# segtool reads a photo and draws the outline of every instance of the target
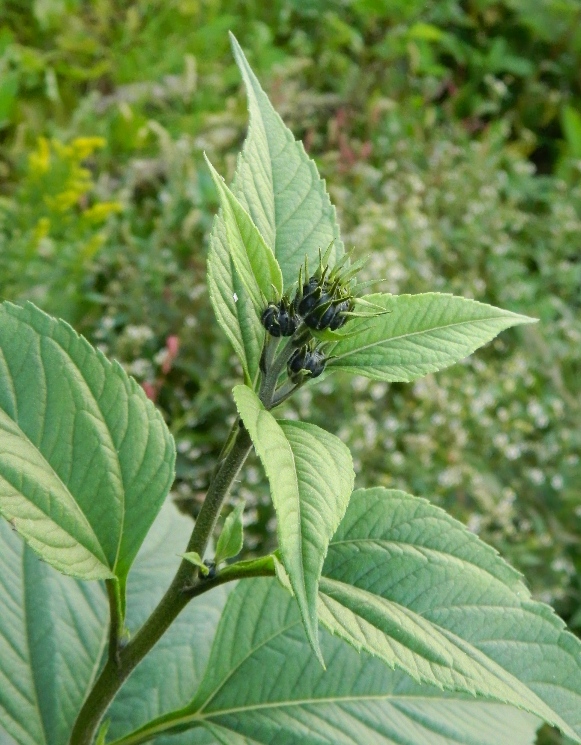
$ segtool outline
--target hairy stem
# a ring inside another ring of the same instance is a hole
[[[148,619],[127,646],[109,652],[109,657],[101,673],[78,715],[68,745],[91,745],[100,721],[115,695],[134,668],[154,646],[192,597],[207,590],[196,591],[197,587],[209,584],[198,578],[198,569],[184,559],[181,563],[168,590]],[[233,444],[213,478],[186,550],[197,551],[202,559],[224,501],[251,448],[251,442],[248,431],[240,425]],[[112,613],[112,627],[115,620]]]

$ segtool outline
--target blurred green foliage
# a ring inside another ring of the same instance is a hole
[[[228,46],[227,29],[235,32],[282,115],[319,164],[338,209],[346,244],[368,258],[367,276],[386,279],[377,289],[393,292],[443,291],[470,296],[542,319],[536,327],[510,331],[461,365],[406,387],[331,376],[287,406],[287,416],[301,415],[338,432],[354,451],[360,485],[398,486],[439,502],[495,546],[525,573],[537,597],[552,603],[573,627],[581,630],[581,178],[581,2],[577,0],[342,0],[246,0],[93,0],[0,0],[0,296],[14,300],[29,298],[51,313],[65,317],[107,353],[118,358],[163,409],[179,446],[176,498],[195,515],[233,410],[228,392],[239,376],[233,356],[212,318],[205,286],[205,238],[218,203],[201,154],[205,150],[224,175],[231,175],[246,123],[245,100]],[[253,462],[238,490],[246,499],[250,551],[272,541],[273,516],[257,462]]]

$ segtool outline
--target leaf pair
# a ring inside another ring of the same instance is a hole
[[[111,745],[136,745],[147,742],[171,745],[177,732],[183,745],[255,743],[269,745],[274,734],[290,743],[351,745],[355,742],[452,745],[533,745],[539,719],[500,702],[507,699],[554,723],[577,742],[581,742],[581,644],[546,605],[532,602],[517,573],[464,527],[427,502],[396,491],[374,489],[355,492],[340,527],[330,543],[320,588],[325,604],[338,584],[374,599],[351,608],[348,596],[332,598],[343,610],[320,616],[338,635],[321,634],[321,646],[328,668],[324,672],[313,656],[295,600],[274,578],[242,581],[230,595],[221,586],[188,606],[119,692],[106,716],[110,722],[106,740]],[[0,587],[4,600],[0,624],[0,741],[4,745],[63,745],[105,651],[107,632],[106,596],[100,583],[85,584],[51,571],[1,522]],[[187,540],[192,523],[169,503],[164,506],[137,557],[128,582],[128,627],[135,631],[158,602],[179,563],[172,546]],[[402,624],[388,634],[379,628],[383,613],[369,615],[379,602],[401,617]],[[445,691],[446,677],[457,676],[458,691]],[[463,694],[472,681],[477,695]],[[338,637],[347,635],[361,653]],[[417,682],[432,674],[432,684]],[[470,651],[469,669],[463,657]]]

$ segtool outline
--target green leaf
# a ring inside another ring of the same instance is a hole
[[[206,577],[209,573],[209,568],[206,566],[198,553],[194,551],[179,555],[200,569],[201,573]]]
[[[207,277],[210,299],[219,324],[230,341],[242,365],[246,382],[252,385],[256,381],[259,371],[259,363],[264,342],[265,330],[261,323],[251,299],[235,267],[229,248],[226,227],[223,216],[220,212],[214,220],[208,256]]]
[[[307,255],[312,267],[318,262],[319,250],[324,251],[333,240],[334,244],[328,262],[332,266],[344,252],[335,213],[314,162],[308,157],[301,142],[297,142],[271,104],[250,67],[239,44],[231,33],[233,52],[246,86],[250,119],[248,134],[236,169],[234,192],[246,208],[267,244],[272,248],[282,271],[285,289],[297,281],[299,268]]]
[[[329,542],[346,510],[354,480],[354,476],[350,452],[339,439],[314,425],[293,421],[277,421],[262,405],[255,393],[245,386],[236,386],[233,392],[238,411],[251,437],[269,480],[278,522],[278,537],[283,564],[287,572],[301,612],[309,640],[320,659],[317,629],[317,594],[319,578]]]
[[[568,631],[549,606],[533,602],[518,573],[506,564],[492,549],[439,508],[402,492],[378,488],[354,492],[346,515],[329,548],[320,585],[322,623],[358,649],[368,651],[419,681],[528,709],[581,743],[581,642]]]
[[[19,745],[61,745],[67,742],[71,727],[89,687],[97,675],[99,663],[107,641],[108,607],[103,586],[99,583],[77,582],[58,573],[40,560],[3,519],[0,523],[0,591],[2,610],[0,614],[0,744],[15,743]]]
[[[245,502],[241,501],[231,513],[227,517],[217,542],[214,561],[216,565],[239,554],[243,546],[243,524],[242,517],[245,507]]]
[[[228,745],[270,745],[274,742],[296,745],[351,745],[355,743],[379,745],[456,745],[534,745],[538,719],[507,706],[443,692],[431,686],[420,686],[402,672],[392,670],[382,662],[365,653],[359,654],[339,639],[323,632],[321,642],[328,669],[324,672],[317,663],[306,640],[294,599],[273,578],[241,581],[229,598],[223,613],[203,680],[195,698],[190,705],[143,728],[142,734],[127,741],[133,745],[150,741],[152,732],[178,733],[180,743],[188,728],[206,726],[219,741]]]
[[[246,289],[259,317],[265,305],[265,300],[274,299],[274,295],[281,297],[283,289],[281,270],[271,249],[264,241],[249,215],[226,185],[223,179],[215,170],[208,159],[206,160],[215,184],[219,192],[229,249],[237,271]]]
[[[106,719],[100,726],[98,730],[95,742],[95,745],[106,745],[106,738],[110,723],[110,720]]]
[[[329,344],[326,348],[329,369],[337,369],[379,380],[394,382],[409,382],[429,373],[442,369],[464,358],[492,339],[503,330],[512,326],[535,322],[534,319],[471,300],[446,294],[428,293],[424,294],[395,296],[380,294],[366,296],[366,300],[377,304],[389,312],[369,319],[353,317],[345,326],[345,339]]]
[[[64,322],[51,318],[29,303],[23,308],[5,302],[0,307],[0,511],[43,559],[61,571],[83,579],[106,578],[116,574],[123,587],[128,570],[173,481],[175,455],[174,443],[162,418],[138,384],[127,376],[118,364],[110,362]]]
[[[86,583],[61,575],[40,560],[3,520],[0,524],[0,592],[2,599],[0,618],[0,745],[65,745],[80,707],[97,674],[106,651],[108,632],[107,596],[102,583]],[[219,587],[189,605],[126,682],[107,713],[109,724],[107,740],[137,728],[154,718],[185,704],[192,699],[202,677],[227,593],[225,588]],[[192,527],[192,521],[180,513],[172,503],[166,501],[148,534],[132,567],[127,586],[128,605],[126,623],[131,632],[137,631],[164,594],[179,564],[175,551],[176,544],[186,546]],[[206,745],[216,740],[202,729],[180,738],[181,745]],[[155,743],[165,745],[165,737]],[[166,744],[175,745],[175,739]]]

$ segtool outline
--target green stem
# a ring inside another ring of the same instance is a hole
[[[269,410],[273,405],[273,398],[278,380],[295,348],[299,345],[308,328],[302,323],[297,330],[288,340],[280,352],[274,359],[263,376],[259,392],[259,397],[265,407]]]
[[[294,383],[288,379],[274,394],[270,408],[272,409],[281,404],[289,398],[308,380],[310,376],[306,375],[297,383]]]
[[[159,604],[128,645],[117,650],[117,654],[111,654],[80,712],[73,728],[69,745],[91,745],[101,719],[119,689],[135,667],[153,647],[192,598],[203,591],[196,592],[198,585],[204,586],[204,581],[198,579],[198,570],[190,562],[183,560],[170,586]],[[251,441],[247,430],[240,426],[234,442],[211,483],[205,500],[195,525],[187,550],[196,551],[203,558],[208,543],[213,531],[223,503],[251,448]]]
[[[123,630],[123,615],[121,607],[121,600],[119,582],[117,578],[106,580],[106,587],[108,596],[110,611],[109,645],[108,650],[109,659],[117,665],[120,638]]]

